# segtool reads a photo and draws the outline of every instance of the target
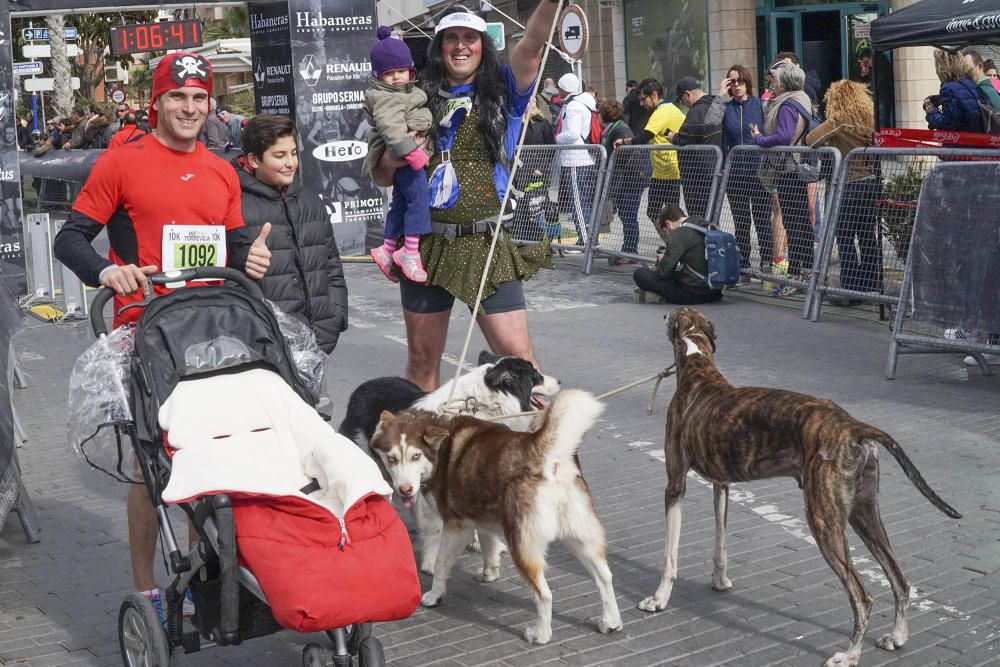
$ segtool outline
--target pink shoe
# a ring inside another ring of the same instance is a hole
[[[428,276],[422,265],[422,261],[419,253],[407,253],[403,247],[392,254],[392,258],[402,271],[406,278],[414,282],[421,283],[426,282]]]
[[[393,258],[393,254],[382,245],[371,250],[370,253],[374,261],[386,277],[393,283],[398,283],[399,279],[392,274],[392,268],[394,263]]]

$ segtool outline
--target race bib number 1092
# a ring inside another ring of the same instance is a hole
[[[221,267],[226,265],[226,245],[225,230],[224,226],[202,225],[193,226],[183,225],[166,225],[163,229],[162,259],[163,265],[162,270],[166,271],[192,268],[213,267]]]

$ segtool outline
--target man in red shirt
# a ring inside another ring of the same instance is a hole
[[[147,134],[137,126],[137,113],[128,109],[121,117],[121,128],[112,136],[107,149],[111,149],[137,140]]]
[[[122,306],[140,301],[149,288],[147,276],[161,270],[181,268],[176,262],[186,256],[181,246],[185,234],[196,232],[214,244],[215,253],[203,253],[214,265],[243,269],[251,278],[260,279],[268,269],[271,255],[264,242],[271,228],[267,223],[254,241],[246,233],[242,217],[240,183],[232,166],[209,152],[197,140],[208,113],[212,72],[210,64],[200,56],[179,52],[163,58],[155,71],[149,111],[150,134],[110,151],[98,158],[54,244],[55,256],[88,285],[101,285],[116,290],[114,327],[139,318],[139,307],[117,314]],[[129,537],[135,587],[157,604],[160,599],[152,571],[159,526],[147,492],[142,485],[131,485],[128,498]],[[111,247],[108,259],[97,253],[90,242],[106,227]]]

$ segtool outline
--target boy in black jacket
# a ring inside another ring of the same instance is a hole
[[[301,179],[297,177],[298,161],[296,127],[290,118],[277,115],[258,115],[248,120],[242,136],[243,154],[234,160],[241,187],[242,213],[251,238],[255,237],[267,222],[271,223],[267,244],[271,254],[271,265],[259,284],[266,298],[274,302],[284,312],[305,322],[315,334],[318,345],[326,353],[332,352],[341,333],[348,325],[348,294],[339,252],[328,215],[318,196],[302,189]]]

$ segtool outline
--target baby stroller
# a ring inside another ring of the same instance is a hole
[[[119,444],[118,467],[121,472],[121,442],[129,440],[156,514],[172,580],[163,593],[167,619],[164,623],[145,595],[136,592],[121,604],[118,623],[120,648],[125,666],[167,666],[173,651],[196,652],[206,644],[224,646],[289,628],[302,632],[326,631],[334,649],[310,643],[303,649],[304,666],[384,665],[383,647],[372,634],[371,622],[406,619],[419,603],[420,589],[407,531],[386,498],[392,493],[372,460],[334,430],[313,410],[318,398],[301,379],[277,318],[253,281],[232,269],[208,268],[177,271],[150,277],[156,286],[198,279],[226,280],[225,284],[183,289],[147,299],[136,327],[127,388],[133,420],[114,424]],[[200,538],[188,553],[179,549],[165,504],[181,506]],[[97,337],[108,335],[102,311],[114,292],[103,288],[94,299],[90,320]],[[196,610],[190,621],[182,616],[183,599],[189,590]]]

